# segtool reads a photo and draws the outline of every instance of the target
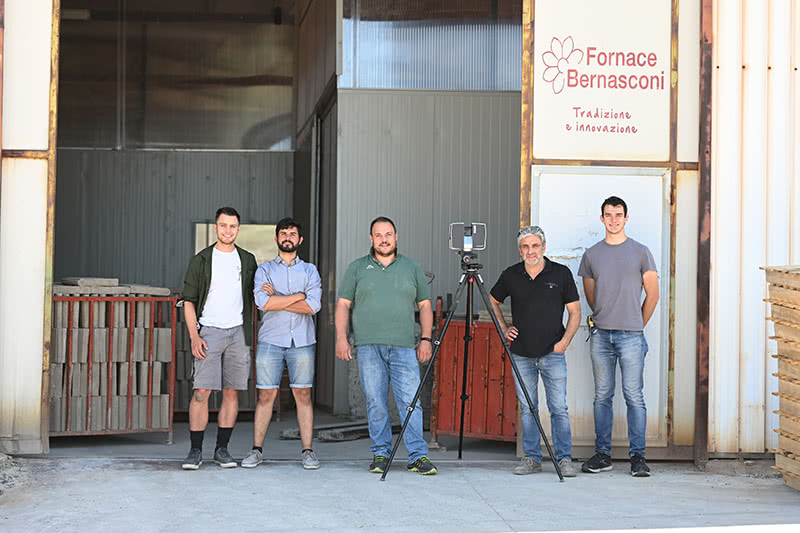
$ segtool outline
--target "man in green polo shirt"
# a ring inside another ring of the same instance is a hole
[[[371,249],[369,254],[354,261],[350,264],[340,285],[335,316],[337,338],[336,357],[346,361],[353,359],[347,335],[351,309],[353,317],[353,330],[361,383],[366,396],[368,423],[372,446],[373,460],[369,468],[373,473],[384,473],[390,452],[392,436],[388,405],[388,385],[392,383],[396,404],[400,413],[405,413],[413,399],[420,382],[418,361],[423,363],[431,359],[433,315],[428,284],[421,266],[416,261],[397,253],[397,228],[390,219],[382,216],[375,219],[370,226]],[[404,434],[404,440],[408,453],[408,470],[425,475],[437,474],[437,470],[427,456],[428,448],[423,436],[422,409],[418,401]],[[422,335],[416,350],[414,313],[419,310]]]

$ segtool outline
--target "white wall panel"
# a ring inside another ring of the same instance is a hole
[[[739,322],[740,291],[729,289],[740,285],[740,232],[741,162],[740,155],[742,124],[742,86],[741,82],[742,48],[742,0],[727,0],[714,5],[714,11],[718,30],[715,36],[716,53],[713,86],[716,99],[713,105],[716,120],[712,132],[717,139],[712,162],[712,239],[710,315],[709,394],[709,445],[710,451],[738,451],[739,375],[739,336],[730,334],[730,326]]]
[[[760,266],[800,263],[800,112],[797,66],[800,50],[800,9],[796,1],[720,0],[714,3],[714,59],[712,113],[712,221],[709,451],[721,453],[761,453],[775,446],[776,417],[771,412],[777,407],[771,392],[775,390],[774,343],[768,340],[772,327],[764,323],[765,280]]]
[[[759,0],[744,0],[742,83],[742,143],[747,149],[741,151],[741,157],[742,203],[740,211],[748,214],[739,218],[742,250],[740,278],[741,296],[738,323],[750,326],[736,329],[740,342],[739,362],[740,374],[739,400],[740,404],[739,448],[747,451],[764,450],[763,433],[747,429],[764,426],[764,406],[765,368],[763,354],[766,331],[763,272],[758,269],[764,265],[766,255],[763,246],[752,246],[751,243],[761,243],[766,230],[766,196],[767,144],[766,115],[768,20],[767,4]]]
[[[697,239],[699,227],[698,212],[699,175],[697,171],[678,171],[676,187],[675,240],[676,244],[675,259],[674,344],[673,436],[675,445],[694,445],[694,440],[696,375],[697,301],[696,281],[697,277]]]
[[[53,0],[5,0],[5,38],[4,47],[2,149],[48,150],[48,140],[51,40]]]
[[[699,145],[700,73],[700,0],[680,0],[679,7],[678,40],[678,105],[677,128],[677,156],[679,162],[697,162],[699,155],[698,149]]]
[[[800,147],[792,146],[791,84],[791,46],[792,32],[791,4],[797,4],[796,0],[771,0],[769,4],[768,101],[768,118],[767,219],[765,236],[766,244],[766,264],[771,265],[787,264],[790,259],[790,237],[791,204],[790,200],[792,161],[794,154]],[[777,350],[776,344],[770,340],[764,362],[766,367],[767,385],[764,398],[772,422],[765,428],[765,434],[771,446],[777,446],[777,439],[771,428],[778,426],[778,417],[771,412],[779,405],[770,392],[777,389],[777,380],[770,375],[777,371],[777,362],[768,356]],[[763,282],[763,275],[751,279]]]
[[[44,160],[5,159],[2,164],[2,182],[0,186],[0,299],[0,451],[13,452],[38,452],[40,425],[40,399],[42,379],[42,354],[46,249],[45,245],[46,227],[48,162]]]
[[[793,153],[791,199],[790,260],[791,264],[800,264],[800,3],[796,2],[791,6],[792,14],[792,40],[793,44],[791,72],[792,79],[791,84],[793,89],[792,100],[793,119],[792,148]]]

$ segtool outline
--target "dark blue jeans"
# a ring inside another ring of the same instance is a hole
[[[594,403],[594,414],[596,438],[595,451],[611,455],[613,416],[612,404],[616,383],[616,366],[618,361],[620,367],[622,390],[627,408],[628,437],[630,442],[629,455],[645,455],[646,409],[643,393],[644,362],[648,347],[643,331],[608,330],[598,329],[591,337],[591,356],[593,368],[595,390]]]

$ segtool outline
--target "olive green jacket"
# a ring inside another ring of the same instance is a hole
[[[202,311],[207,298],[211,281],[212,253],[215,245],[211,245],[201,251],[191,259],[186,273],[182,295],[184,301],[192,302],[195,306],[198,319],[202,315]],[[243,323],[245,338],[248,346],[253,346],[254,324],[254,275],[257,268],[256,260],[253,254],[237,246],[235,247],[240,257],[242,272],[241,278],[243,303]]]

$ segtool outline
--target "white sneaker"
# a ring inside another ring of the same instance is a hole
[[[310,450],[306,450],[302,452],[302,464],[304,469],[312,470],[320,468],[320,463],[316,456],[314,452]]]
[[[254,468],[261,464],[263,459],[263,453],[255,449],[252,449],[248,454],[241,462],[241,467],[246,468]]]

